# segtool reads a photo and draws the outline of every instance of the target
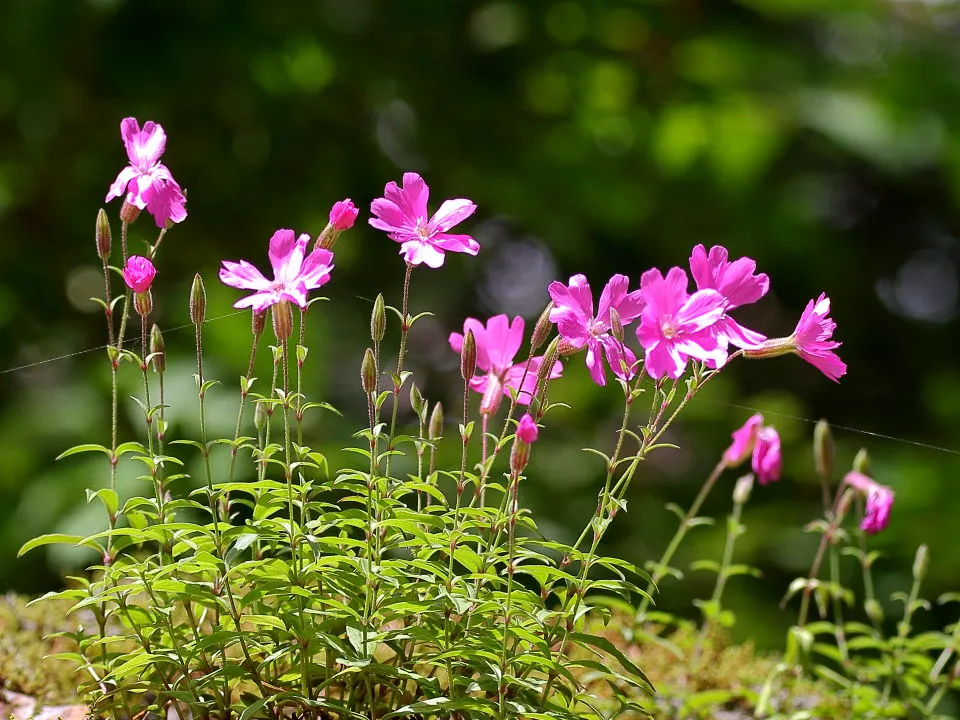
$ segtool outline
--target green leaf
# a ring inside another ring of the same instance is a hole
[[[118,495],[115,491],[108,488],[102,488],[95,491],[88,489],[86,491],[87,503],[91,502],[94,498],[98,498],[102,503],[110,516],[115,516],[118,508]]]
[[[84,444],[72,447],[57,456],[56,460],[60,460],[75,454],[87,452],[101,452],[105,454],[109,457],[111,454],[111,450],[103,446],[96,444]]]
[[[82,536],[56,533],[42,535],[28,541],[18,550],[18,557],[21,557],[28,552],[38,547],[51,544],[64,544],[76,546],[83,545],[97,550],[102,553],[104,549],[99,544]]]

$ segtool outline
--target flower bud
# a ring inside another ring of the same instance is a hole
[[[855,457],[853,463],[853,469],[854,471],[863,475],[869,475],[869,457],[865,448],[861,448]]]
[[[826,478],[832,474],[834,462],[834,443],[831,431],[829,425],[826,420],[821,420],[815,425],[814,438],[814,456],[816,472],[822,477]]]
[[[560,352],[560,346],[563,342],[561,337],[557,336],[551,342],[544,353],[542,362],[538,370],[536,385],[537,393],[542,393],[544,387]]]
[[[561,338],[558,347],[559,353],[565,357],[572,355],[578,352],[582,349],[575,346],[566,339]]]
[[[100,208],[97,215],[96,228],[95,233],[97,252],[100,259],[106,262],[110,256],[112,243],[111,229],[108,217],[104,209]]]
[[[124,223],[131,224],[136,220],[140,213],[140,209],[134,205],[125,200],[121,208],[120,217]]]
[[[519,422],[511,450],[510,463],[511,472],[515,475],[522,473],[529,461],[531,444],[537,440],[538,434],[538,428],[530,414],[526,412]]]
[[[549,335],[552,325],[550,318],[550,314],[554,307],[552,300],[545,308],[538,319],[533,331],[530,342],[531,346],[531,354],[541,347]]]
[[[358,208],[353,203],[349,197],[343,200],[336,202],[332,207],[329,214],[329,222],[336,230],[341,232],[352,228],[359,212]]]
[[[205,321],[206,299],[205,290],[200,273],[196,274],[191,287],[189,302],[189,310],[191,322],[195,325],[200,325]]]
[[[784,338],[772,338],[765,341],[758,347],[754,348],[747,348],[743,350],[743,356],[747,358],[758,359],[775,357],[796,352],[797,346],[795,335]]]
[[[424,418],[425,406],[425,402],[422,394],[415,383],[412,382],[410,392],[410,401],[411,407],[416,415],[421,418]]]
[[[443,411],[441,403],[437,401],[430,416],[428,431],[428,439],[434,441],[438,439],[442,436],[443,428]]]
[[[736,483],[733,494],[734,503],[738,505],[744,505],[749,499],[753,487],[754,479],[754,475],[750,473],[739,478]]]
[[[143,317],[147,317],[152,311],[153,307],[152,292],[148,289],[143,292],[138,292],[134,294],[134,306],[137,313]]]
[[[261,434],[264,430],[268,420],[268,416],[266,404],[263,402],[257,402],[255,406],[254,417],[254,423],[256,430]]]
[[[283,342],[289,339],[292,334],[293,324],[292,310],[288,301],[284,300],[271,306],[271,315],[274,333],[278,341]]]
[[[364,354],[361,367],[361,382],[364,393],[371,394],[376,391],[377,383],[377,372],[375,359],[372,349],[367,348]]]
[[[476,366],[476,341],[472,330],[468,330],[464,337],[461,352],[461,361],[460,365],[461,375],[464,380],[468,382],[474,377]]]
[[[159,327],[156,323],[152,325],[150,337],[150,352],[152,356],[152,362],[155,372],[162,374],[166,370],[165,359],[165,344]]]
[[[386,325],[385,309],[384,300],[382,294],[378,294],[376,298],[371,316],[370,327],[371,337],[374,343],[380,343],[384,337]]]
[[[614,307],[610,307],[609,312],[610,317],[611,333],[614,338],[622,345],[624,341],[624,332],[621,318],[619,313]]]
[[[265,310],[261,311],[253,310],[252,315],[252,332],[255,337],[259,338],[263,331],[265,326],[266,314]]]
[[[913,577],[916,582],[921,582],[925,577],[927,570],[929,561],[928,556],[928,549],[926,545],[920,545],[917,549],[913,565]]]

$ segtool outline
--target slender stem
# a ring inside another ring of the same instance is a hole
[[[819,574],[821,564],[828,546],[832,541],[846,513],[852,491],[842,489],[838,493],[832,517],[827,528],[823,533],[803,590],[801,601],[801,606],[798,618],[798,627],[804,628],[809,610],[810,598]]]
[[[709,602],[711,615],[706,617],[701,627],[691,655],[691,669],[695,669],[698,664],[701,652],[708,633],[713,624],[713,617],[721,612],[721,602],[726,583],[729,578],[736,538],[743,533],[744,529],[741,523],[742,510],[747,497],[738,497],[739,493],[735,493],[734,506],[728,520],[724,550],[713,593]]]
[[[726,462],[722,457],[704,483],[688,511],[681,521],[674,535],[660,560],[655,566],[637,611],[637,616],[642,617],[648,608],[652,598],[652,593],[666,574],[668,565],[690,527],[692,522],[718,479],[726,467]]]
[[[506,707],[506,694],[508,689],[506,681],[508,674],[508,646],[512,607],[512,591],[514,582],[515,560],[515,528],[518,511],[518,487],[520,478],[518,473],[512,471],[509,483],[509,510],[507,552],[507,586],[502,644],[500,681],[498,690],[499,700],[499,708],[498,712],[500,720],[508,717]]]
[[[397,364],[396,375],[394,382],[393,399],[388,446],[388,450],[392,450],[395,435],[400,396],[403,380],[402,376],[407,342],[407,337],[410,327],[410,322],[408,312],[409,293],[411,277],[414,266],[408,263],[406,267],[403,290],[401,313],[402,317],[401,324],[401,333]],[[386,455],[385,476],[389,478],[392,453]]]

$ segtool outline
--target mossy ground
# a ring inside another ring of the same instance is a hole
[[[657,691],[655,697],[640,699],[656,718],[664,720],[691,720],[705,718],[716,720],[745,720],[752,717],[761,686],[780,659],[777,655],[758,654],[750,644],[732,645],[722,632],[708,632],[696,662],[692,661],[699,632],[693,623],[682,621],[672,624],[634,626],[632,617],[615,612],[607,623],[595,622],[589,631],[603,634],[645,672]],[[47,600],[28,606],[28,599],[10,594],[0,597],[0,688],[33,696],[45,704],[77,702],[78,669],[71,663],[45,657],[56,653],[75,651],[75,645],[69,638],[48,636],[76,629],[77,619],[67,617],[68,603]],[[782,679],[775,697],[776,717],[848,718],[850,711],[825,684],[787,674]],[[607,692],[598,686],[597,695]]]
[[[77,667],[71,663],[47,657],[62,652],[76,652],[76,646],[70,638],[49,636],[61,632],[70,632],[76,629],[77,619],[67,617],[68,603],[48,600],[28,606],[29,599],[12,594],[0,596],[0,688],[36,697],[42,704],[63,704],[77,702],[76,688],[80,680]]]

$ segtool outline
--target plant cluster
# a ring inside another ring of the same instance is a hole
[[[810,301],[789,338],[769,338],[738,323],[729,312],[764,296],[770,282],[750,258],[729,259],[726,248],[696,246],[689,260],[694,292],[682,267],[643,272],[637,289],[620,273],[607,281],[597,303],[583,274],[548,286],[550,301],[527,338],[522,317],[467,318],[448,343],[459,356],[464,400],[454,415],[424,396],[405,364],[411,328],[427,313],[410,311],[414,270],[442,267],[448,252],[476,255],[481,247],[470,235],[449,232],[477,210],[469,199],[445,200],[431,217],[427,184],[409,172],[372,202],[370,224],[399,244],[406,274],[398,307],[377,296],[370,318],[370,341],[355,381],[366,400],[367,419],[344,448],[354,461],[337,466],[310,445],[309,419],[337,410],[303,390],[310,367],[306,328],[318,290],[333,279],[335,244],[360,213],[348,198],[333,205],[326,228],[316,237],[279,229],[268,242],[272,279],[245,260],[224,262],[218,275],[224,284],[252,292],[234,305],[251,310],[251,344],[232,437],[208,437],[206,400],[220,385],[205,373],[206,293],[199,273],[190,288],[189,313],[195,332],[197,438],[172,436],[165,393],[166,356],[162,330],[151,321],[156,263],[167,231],[186,218],[185,195],[160,160],[166,141],[161,126],[128,118],[120,126],[131,164],[122,170],[106,199],[122,196],[119,265],[108,215],[99,211],[94,238],[103,269],[107,348],[112,380],[110,442],[73,447],[60,457],[90,452],[104,455],[104,480],[87,493],[105,511],[106,529],[87,537],[46,535],[27,542],[22,551],[58,541],[92,548],[99,560],[69,589],[53,594],[93,619],[72,633],[78,651],[64,654],[83,668],[82,688],[97,715],[130,718],[145,709],[202,718],[606,717],[664,711],[663,701],[637,661],[638,642],[672,650],[692,687],[713,652],[715,638],[734,618],[721,602],[729,578],[753,572],[732,562],[752,484],[779,480],[781,460],[778,432],[755,415],[737,432],[661,558],[644,569],[602,553],[602,542],[649,453],[668,447],[664,435],[690,401],[733,359],[798,354],[836,382],[845,372],[826,295]],[[790,651],[752,694],[758,714],[779,706],[778,681],[810,660],[855,703],[935,709],[952,682],[954,638],[909,637],[924,559],[896,639],[886,641],[870,585],[865,606],[874,625],[842,623],[849,592],[840,585],[838,556],[847,551],[859,559],[866,582],[873,559],[862,537],[887,525],[894,492],[870,479],[862,461],[831,498],[828,429],[819,434],[825,509],[821,545],[808,576],[790,586],[802,604]],[[569,357],[582,351],[597,386],[613,377],[623,396],[623,418],[611,448],[589,450],[603,463],[604,479],[592,517],[571,545],[544,536],[520,499],[530,455],[565,409],[549,399]],[[703,618],[685,652],[672,640],[677,620],[650,610],[658,584],[678,571],[669,564],[688,530],[707,521],[698,510],[722,473],[749,460],[753,471],[737,481],[721,559],[698,564],[718,575],[714,593],[698,604]],[[132,371],[142,378],[140,438],[119,437],[119,374]],[[143,209],[153,216],[159,233],[140,256],[129,252],[128,233]],[[684,717],[731,702],[735,696],[691,694],[674,708]],[[269,381],[254,376],[269,315],[275,344],[268,346]],[[119,466],[138,466],[147,493],[118,487]],[[842,524],[862,498],[867,506],[855,544]],[[437,453],[444,443],[458,447],[459,463],[447,467]],[[807,622],[811,601],[836,622]],[[400,326],[395,354],[384,343],[389,323]],[[403,428],[398,408],[408,398],[415,422]],[[199,456],[202,477],[189,478],[184,460]],[[128,327],[139,320],[139,347],[128,347]],[[923,666],[916,654],[936,647],[941,657]],[[823,560],[830,563],[830,580],[819,578]]]

